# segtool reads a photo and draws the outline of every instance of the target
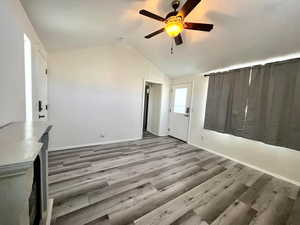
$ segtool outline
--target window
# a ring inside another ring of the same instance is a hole
[[[174,103],[174,112],[177,113],[185,114],[186,112],[186,108],[187,98],[188,88],[176,88],[175,92]]]
[[[32,121],[33,116],[32,107],[32,63],[31,56],[32,58],[31,51],[31,42],[29,38],[24,34],[24,53],[25,73],[25,95],[26,115],[26,121]]]
[[[300,59],[286,60],[288,61],[277,62],[246,68],[224,72],[210,76],[207,99],[204,128],[224,133],[227,133],[246,138],[263,142],[269,144],[300,150],[300,106],[299,102],[300,94]]]

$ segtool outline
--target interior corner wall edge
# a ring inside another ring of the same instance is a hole
[[[209,79],[202,76],[192,76],[188,77],[183,77],[172,80],[171,83],[174,84],[194,81],[192,109],[191,123],[189,142],[190,144],[204,148],[216,153],[243,163],[246,165],[250,165],[263,171],[267,171],[271,174],[285,178],[296,183],[300,183],[300,152],[285,148],[269,145],[264,143],[243,138],[204,129],[203,128],[207,94],[208,82]]]
[[[34,45],[40,45],[41,50],[45,55],[45,50],[27,16],[19,0],[2,0],[0,3],[0,27],[1,31],[0,40],[0,66],[1,70],[0,83],[0,102],[1,106],[0,115],[0,126],[13,121],[20,121],[25,120],[25,85],[24,52],[24,32],[31,39]]]
[[[87,48],[55,51],[48,54],[48,66],[49,70],[48,77],[49,122],[54,126],[51,132],[50,145],[50,149],[62,148],[65,146],[90,145],[94,143],[109,143],[120,140],[136,139],[142,137],[143,109],[143,94],[145,81],[150,81],[162,84],[162,100],[161,105],[167,107],[168,103],[169,82],[169,78],[161,72],[149,61],[133,48],[124,44],[114,44]],[[167,119],[161,118],[159,127],[160,135],[167,134]],[[161,111],[166,110],[162,106]]]

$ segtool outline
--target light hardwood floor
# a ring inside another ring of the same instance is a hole
[[[186,144],[170,137],[157,137],[148,134],[143,140],[82,148],[53,152],[49,152],[49,179],[50,197],[55,199],[53,212],[52,225],[194,225],[203,225],[207,224],[218,225],[300,225],[300,201],[299,188],[296,186],[249,168]]]

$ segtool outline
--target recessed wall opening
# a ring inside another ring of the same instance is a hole
[[[26,115],[26,121],[32,121],[33,116],[32,107],[32,59],[31,42],[29,38],[28,38],[26,34],[24,34],[24,54],[25,74],[25,95]]]
[[[161,102],[162,85],[157,83],[146,82],[145,84],[144,91],[145,91],[144,96],[144,104],[143,125],[143,131],[144,135],[150,133],[155,135],[159,135],[160,123]]]

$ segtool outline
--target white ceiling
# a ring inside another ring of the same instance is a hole
[[[149,19],[138,14],[139,9],[143,8],[158,14],[164,16],[171,10],[171,0],[21,0],[32,22],[48,51],[69,48],[87,47],[121,41],[131,45],[168,75],[173,76],[196,74],[232,65],[255,61],[288,54],[300,52],[300,0],[203,0],[186,19],[186,21],[214,23],[215,27],[213,31],[209,33],[193,31],[183,31],[184,44],[174,48],[174,54],[170,55],[171,41],[167,35],[163,33],[149,40],[142,38],[147,34],[161,28],[163,24],[157,21]]]

